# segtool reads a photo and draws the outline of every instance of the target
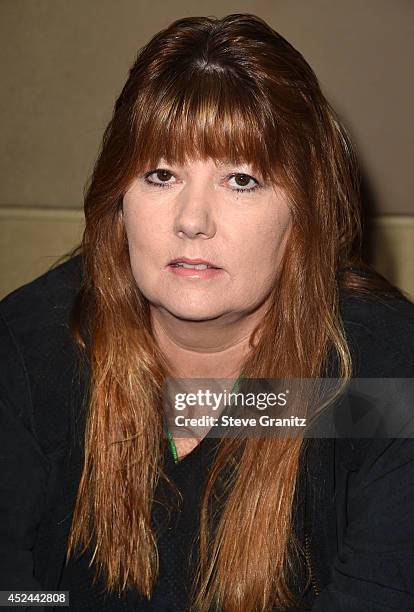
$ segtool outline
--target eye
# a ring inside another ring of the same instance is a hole
[[[247,174],[239,173],[234,173],[228,177],[228,180],[234,179],[237,186],[232,190],[239,192],[250,192],[254,191],[260,187],[259,182],[254,178]]]
[[[173,175],[171,172],[165,169],[159,168],[146,173],[144,177],[145,182],[150,185],[160,187],[168,187],[172,184],[169,180]],[[153,175],[157,180],[150,179]]]
[[[249,175],[244,173],[234,173],[226,177],[227,182],[233,180],[237,183],[232,185],[231,191],[235,191],[240,193],[253,192],[262,186],[260,184],[256,179]],[[170,179],[174,176],[173,173],[166,169],[158,168],[148,172],[144,176],[145,182],[149,185],[163,188],[167,188],[175,184]]]

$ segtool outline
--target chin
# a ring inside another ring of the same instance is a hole
[[[168,306],[162,306],[162,308],[178,319],[189,321],[203,321],[216,319],[222,314],[215,309],[207,309],[201,305],[197,306],[190,307],[187,305],[183,306],[171,305],[172,306],[166,305]]]

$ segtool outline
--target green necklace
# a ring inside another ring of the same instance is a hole
[[[179,462],[178,454],[177,450],[172,433],[168,430],[168,440],[173,459],[176,464]],[[231,391],[231,393],[232,393],[243,376],[243,374],[241,373],[235,383]]]

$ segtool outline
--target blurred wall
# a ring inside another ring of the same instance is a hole
[[[103,132],[137,51],[152,35],[179,17],[195,15],[213,15],[218,17],[237,12],[257,14],[289,40],[305,57],[317,74],[324,92],[350,131],[359,151],[364,173],[364,201],[373,226],[374,246],[372,259],[381,270],[409,291],[414,293],[414,210],[411,167],[414,156],[412,111],[414,99],[411,75],[414,46],[414,2],[410,0],[283,0],[229,1],[176,0],[173,4],[158,0],[3,0],[0,4],[0,30],[2,45],[0,172],[0,294],[4,294],[46,269],[55,259],[78,241],[82,230],[82,203],[84,186],[91,172]]]

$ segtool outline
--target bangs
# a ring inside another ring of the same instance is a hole
[[[255,85],[248,85],[239,78],[232,78],[229,72],[202,69],[199,73],[188,74],[167,83],[161,79],[144,90],[137,103],[136,120],[136,171],[142,171],[147,167],[154,167],[161,157],[171,164],[183,165],[190,160],[209,159],[232,164],[247,163],[266,180],[277,182],[277,165],[280,161],[278,147],[278,131],[265,97],[261,96]]]

